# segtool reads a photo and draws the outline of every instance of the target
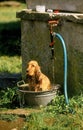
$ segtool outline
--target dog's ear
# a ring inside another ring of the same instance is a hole
[[[35,67],[35,73],[36,77],[40,77],[39,76],[41,72],[40,66],[39,65]]]

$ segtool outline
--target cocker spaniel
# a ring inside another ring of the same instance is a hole
[[[52,88],[51,85],[49,78],[41,72],[40,66],[39,66],[37,61],[33,60],[29,62],[27,66],[26,73],[26,78],[29,85],[29,90],[32,91],[38,92],[39,91],[47,91],[51,89]]]

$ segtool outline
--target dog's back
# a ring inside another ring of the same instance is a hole
[[[52,87],[51,88],[51,83],[49,79],[45,74],[41,73],[40,77],[39,78],[40,83],[40,87],[42,90],[43,91],[47,91],[51,89]]]

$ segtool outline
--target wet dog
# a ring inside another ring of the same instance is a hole
[[[27,64],[26,74],[26,78],[29,85],[29,90],[32,91],[38,92],[39,91],[47,91],[51,89],[51,84],[49,78],[41,72],[40,66],[39,66],[37,61],[33,60],[31,61]]]

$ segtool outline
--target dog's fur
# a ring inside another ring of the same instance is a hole
[[[33,60],[29,62],[27,66],[26,73],[26,78],[29,85],[29,90],[32,91],[38,92],[39,91],[47,91],[51,89],[51,85],[50,81],[47,76],[42,73],[39,64],[38,66],[38,62],[34,60]]]

